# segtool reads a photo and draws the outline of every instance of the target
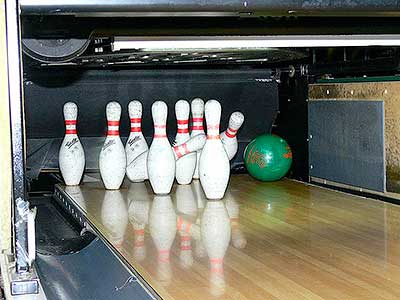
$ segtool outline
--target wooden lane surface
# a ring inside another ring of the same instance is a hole
[[[247,241],[245,247],[235,248],[232,240],[224,259],[224,273],[216,281],[211,275],[209,261],[206,254],[198,255],[197,240],[192,238],[193,265],[181,252],[178,232],[171,249],[170,263],[159,263],[156,247],[149,232],[149,225],[145,226],[144,243],[147,255],[139,255],[134,246],[135,232],[130,204],[135,197],[147,197],[151,212],[153,196],[148,182],[139,189],[126,181],[120,192],[124,205],[118,206],[121,201],[106,200],[104,189],[101,182],[85,183],[80,188],[83,203],[88,216],[100,231],[159,294],[163,299],[346,299],[400,299],[400,206],[337,192],[288,180],[271,183],[261,183],[246,175],[233,175],[224,201],[230,213],[239,207],[238,227]],[[203,194],[199,200],[193,185],[189,189],[192,193],[182,190],[182,186],[174,187],[171,197],[178,215],[183,203],[198,202],[200,207],[204,201]],[[195,214],[201,217],[201,208]],[[114,217],[105,217],[114,211]],[[189,216],[194,222],[197,216]],[[114,220],[116,224],[110,224],[110,220]]]

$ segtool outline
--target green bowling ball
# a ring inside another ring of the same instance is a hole
[[[257,137],[248,144],[244,152],[244,159],[245,165],[250,175],[259,180],[264,181],[275,181],[280,179],[286,175],[292,164],[292,154],[291,149],[285,140],[278,136],[269,134],[265,134]]]

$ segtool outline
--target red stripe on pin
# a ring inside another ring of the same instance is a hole
[[[141,132],[141,127],[131,127],[130,133],[131,132]]]
[[[136,229],[138,230],[134,230],[135,234],[139,235],[143,235],[145,233],[144,229]]]
[[[204,130],[204,127],[202,126],[193,126],[192,125],[191,130]]]
[[[134,247],[139,248],[143,247],[144,245],[144,241],[135,241],[134,243]]]
[[[107,133],[107,135],[111,136],[115,136],[119,135],[119,130],[108,130]]]
[[[107,124],[109,126],[119,126],[119,123],[121,122],[117,121],[108,121]]]
[[[77,133],[76,129],[69,129],[71,130],[66,130],[66,134],[77,134]]]
[[[177,120],[177,124],[180,125],[184,125],[188,124],[188,120]]]
[[[191,237],[189,236],[181,236],[181,241],[184,242],[192,240],[191,239]]]
[[[202,118],[192,118],[192,122],[203,122],[204,119]]]
[[[175,146],[174,145],[173,150],[175,153],[178,159],[181,157],[182,157],[183,154],[180,152],[179,146]]]
[[[130,118],[130,122],[133,123],[140,123],[141,122],[141,118]]]
[[[189,132],[188,128],[180,129],[178,127],[177,133],[189,133]]]
[[[165,125],[161,124],[154,124],[154,128],[160,128],[161,129],[166,128],[166,125],[164,124]]]
[[[207,126],[207,130],[219,129],[220,125],[221,124],[217,124],[215,125],[209,125]]]
[[[220,136],[218,135],[207,135],[207,140],[221,139],[220,138]]]
[[[183,223],[183,218],[179,216],[177,222],[177,229],[180,230]]]
[[[166,136],[166,134],[154,134],[154,138],[165,138]]]
[[[228,138],[234,138],[236,136],[236,132],[233,134],[232,134],[228,131],[226,131],[225,134]]]
[[[183,148],[183,155],[189,153],[189,151],[187,147],[187,144],[185,143],[179,146]]]
[[[76,125],[77,124],[77,120],[65,120],[65,125]]]

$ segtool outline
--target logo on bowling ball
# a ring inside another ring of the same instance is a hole
[[[258,151],[256,150],[255,152],[254,149],[255,145],[254,144],[251,148],[247,157],[247,164],[251,163],[252,164],[256,164],[261,168],[265,168],[266,166],[266,162],[263,155]]]
[[[283,154],[283,157],[287,159],[292,159],[292,155],[291,148],[288,146],[284,147],[287,148],[285,149],[289,151],[288,152]]]

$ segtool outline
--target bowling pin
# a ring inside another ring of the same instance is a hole
[[[131,183],[128,190],[128,199],[129,203],[128,210],[129,222],[131,223],[134,233],[134,243],[133,256],[139,261],[143,260],[146,256],[145,233],[145,228],[148,223],[150,204],[149,194],[146,187],[145,183]]]
[[[124,240],[124,236],[128,222],[128,213],[126,204],[120,191],[116,190],[109,190],[105,192],[105,193],[101,209],[101,221],[103,225],[106,229],[106,234],[113,246],[120,249]]]
[[[210,261],[210,280],[211,290],[214,295],[220,295],[224,293],[225,285],[223,267],[223,260],[231,238],[231,229],[229,217],[225,205],[222,201],[208,201],[204,210],[201,220],[201,236]]]
[[[226,199],[225,203],[228,214],[230,218],[231,228],[231,242],[234,247],[238,249],[242,249],[246,247],[247,241],[244,235],[239,226],[239,205],[231,193],[227,193]]]
[[[121,105],[117,102],[113,101],[108,103],[106,107],[106,112],[108,129],[106,138],[99,157],[99,166],[101,177],[106,189],[119,189],[124,179],[126,168],[126,154],[121,140],[119,134],[119,125],[121,114]]]
[[[228,157],[220,138],[219,133],[219,129],[221,113],[221,106],[219,102],[215,100],[209,100],[205,105],[205,113],[207,128],[207,140],[202,150],[200,157],[199,169],[200,177],[200,181],[207,199],[214,200],[222,199],[228,184],[230,173],[230,166]]]
[[[188,126],[188,122],[190,111],[190,107],[189,103],[185,100],[178,100],[175,105],[175,111],[177,122],[177,133],[175,139],[175,145],[180,145],[188,141],[190,137]],[[194,172],[196,165],[196,160],[197,158],[196,153],[191,153],[183,157],[176,161],[176,177],[178,184],[189,184],[192,180]]]
[[[65,136],[62,142],[59,152],[59,164],[60,170],[66,185],[69,186],[75,185],[79,185],[82,175],[84,171],[85,161],[85,155],[84,150],[80,141],[77,135],[76,125],[77,123],[78,108],[76,104],[72,102],[68,102],[64,104],[63,111],[65,121],[66,129]]]
[[[205,144],[206,140],[206,136],[203,134],[194,137],[190,139],[186,142],[182,144],[174,146],[173,149],[175,157],[177,161],[177,163],[188,156],[192,155],[190,154],[195,154],[196,151],[203,148]]]
[[[155,101],[152,106],[152,114],[154,126],[154,137],[149,150],[147,158],[148,176],[152,187],[155,194],[168,194],[170,193],[175,176],[175,165],[176,167],[175,157],[171,146],[167,138],[166,131],[166,126],[168,110],[166,103],[162,101]]]
[[[150,234],[158,252],[158,277],[162,284],[166,286],[170,283],[172,276],[170,264],[170,250],[175,238],[177,226],[177,218],[170,196],[167,195],[163,196],[155,196],[151,208],[149,216],[149,224]]]
[[[148,178],[147,171],[147,155],[140,155],[148,151],[148,146],[146,141],[142,133],[141,127],[142,111],[142,105],[140,101],[134,100],[129,103],[128,108],[130,120],[131,127],[130,134],[126,143],[125,147],[127,162],[127,167],[126,172],[129,179],[133,182],[141,182]],[[135,160],[134,164],[131,163]]]
[[[237,132],[242,125],[244,121],[244,115],[240,112],[235,112],[231,114],[229,121],[229,125],[227,129],[221,135],[221,140],[223,144],[229,159],[230,160],[236,155],[238,148],[238,144],[236,134],[237,136]]]
[[[191,135],[192,138],[197,135],[201,134],[205,134],[203,126],[204,106],[204,102],[201,98],[196,98],[192,100],[191,105],[192,120]],[[199,161],[201,150],[197,150],[197,156],[195,172],[194,171],[193,179],[199,179]]]

